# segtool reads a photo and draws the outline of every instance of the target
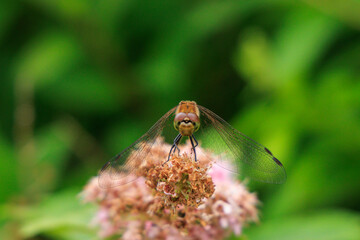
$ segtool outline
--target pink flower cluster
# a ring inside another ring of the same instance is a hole
[[[231,233],[240,235],[244,226],[249,222],[258,221],[258,212],[256,207],[258,203],[256,195],[249,192],[244,185],[233,177],[232,173],[214,164],[210,168],[205,164],[206,171],[201,172],[207,181],[211,178],[216,190],[210,196],[203,198],[201,205],[184,205],[183,201],[176,205],[169,205],[164,202],[164,196],[159,197],[159,192],[165,184],[163,179],[153,188],[146,183],[146,176],[141,177],[137,180],[115,188],[103,189],[99,188],[97,176],[90,180],[82,193],[84,201],[97,204],[99,208],[93,222],[100,229],[99,234],[101,238],[112,237],[117,237],[125,240],[130,239],[134,240],[141,239],[161,239],[172,240],[189,239],[193,240],[200,239],[223,239]],[[159,163],[163,160],[164,152],[168,151],[168,145],[159,141],[152,149],[151,160],[153,164],[153,158],[159,155]],[[198,147],[205,157],[204,162],[216,163],[216,156]],[[180,164],[187,161],[180,156],[176,160]]]

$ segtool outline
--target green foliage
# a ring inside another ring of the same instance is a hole
[[[96,229],[91,227],[89,219],[91,219],[95,213],[95,209],[87,205],[81,204],[76,191],[70,191],[72,190],[62,193],[58,193],[51,197],[46,199],[34,208],[28,210],[22,224],[20,231],[24,237],[33,237],[40,233],[50,237],[62,239],[97,239]]]
[[[17,192],[18,188],[18,185],[15,174],[17,166],[16,165],[15,158],[13,153],[13,149],[10,144],[0,137],[0,150],[1,162],[0,173],[2,185],[0,189],[0,202],[3,202],[13,194]]]
[[[302,216],[296,216],[294,217],[290,216],[285,219],[276,219],[266,223],[262,224],[255,229],[251,229],[245,234],[251,239],[280,239],[278,240],[287,239],[291,239],[295,240],[299,239],[318,240],[325,239],[323,240],[342,239],[354,240],[359,239],[360,233],[360,229],[359,224],[360,218],[358,215],[351,213],[339,211],[328,211],[326,212],[319,212]]]
[[[0,239],[97,239],[96,230],[89,226],[95,211],[92,206],[82,205],[76,194],[110,157],[135,141],[162,115],[181,100],[194,100],[221,116],[236,128],[269,148],[284,163],[289,180],[283,185],[269,185],[250,183],[251,191],[257,191],[262,202],[260,224],[251,226],[240,239],[359,239],[360,167],[360,34],[360,1],[284,1],[280,0],[172,1],[109,0],[99,1],[62,1],[28,0],[28,1],[0,1],[0,182]]]

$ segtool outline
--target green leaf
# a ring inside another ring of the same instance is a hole
[[[80,203],[80,199],[78,197],[78,191],[69,190],[65,192],[55,194],[47,199],[37,206],[34,206],[26,218],[21,228],[21,232],[24,237],[33,237],[39,234],[56,237],[60,239],[78,239],[77,236],[81,239],[95,239],[97,230],[90,226],[91,221],[95,214],[95,210],[93,206],[89,204],[84,204]]]
[[[351,212],[329,210],[329,211],[320,212],[309,214],[302,216],[286,217],[279,219],[275,219],[265,222],[264,222],[257,226],[253,226],[244,233],[252,240],[269,239],[286,240],[290,239],[295,240],[301,240],[305,239],[310,240],[336,240],[341,239],[354,240],[358,240],[360,235],[360,218],[359,214]]]
[[[337,21],[327,16],[308,8],[296,8],[296,10],[289,13],[288,17],[283,21],[284,23],[278,31],[273,49],[274,55],[273,65],[274,69],[274,75],[275,79],[285,82],[289,81],[298,76],[307,73],[324,52],[335,39],[339,33],[340,25]]]

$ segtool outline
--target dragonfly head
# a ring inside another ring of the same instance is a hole
[[[199,129],[200,125],[199,110],[195,102],[191,101],[181,101],[175,112],[174,125],[175,129],[180,132],[182,136],[190,136]]]

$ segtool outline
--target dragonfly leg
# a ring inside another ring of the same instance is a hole
[[[180,150],[178,146],[178,145],[180,142],[182,138],[182,134],[181,136],[180,132],[174,140],[174,146],[175,144],[174,154],[176,149],[178,150],[178,154],[180,155]]]
[[[180,150],[177,145],[175,147],[178,151],[178,155],[180,155]],[[175,150],[174,151],[175,153]]]
[[[191,142],[192,148],[192,150],[194,151],[195,159],[195,163],[197,160],[196,149],[195,149],[198,145],[198,143],[194,136],[193,135],[189,137]],[[196,144],[195,146],[194,144],[194,140]]]
[[[172,145],[171,149],[170,149],[167,161],[163,163],[163,165],[169,161],[171,155],[173,150],[175,147],[175,145]]]
[[[170,156],[174,153],[175,153],[176,150],[178,150],[179,155],[180,153],[180,148],[179,150],[178,145],[182,137],[183,136],[179,133],[174,140],[174,142],[169,152],[168,158],[166,162],[163,163],[163,165],[169,161],[170,160]]]
[[[192,137],[196,144],[194,147],[196,148],[198,146],[198,142],[193,134]]]

